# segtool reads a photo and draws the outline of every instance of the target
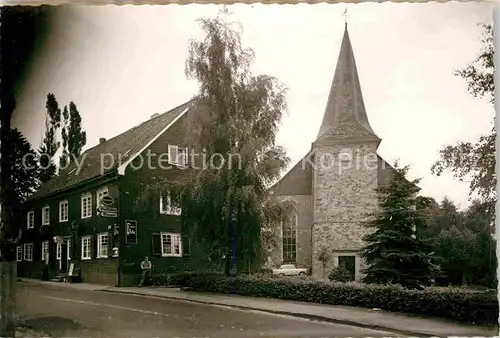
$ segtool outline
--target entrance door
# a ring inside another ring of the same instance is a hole
[[[350,278],[351,280],[355,280],[356,275],[355,266],[355,257],[354,255],[351,255],[347,256],[339,256],[338,258],[339,262],[339,266],[344,268],[350,274]]]
[[[68,264],[68,254],[67,252],[68,248],[67,243],[65,240],[61,245],[61,271],[65,273],[67,272]]]

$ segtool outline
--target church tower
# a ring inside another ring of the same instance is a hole
[[[314,166],[312,176],[312,218],[313,224],[311,228],[312,256],[312,274],[320,278],[324,271],[328,272],[337,265],[344,265],[359,280],[362,275],[361,270],[365,267],[359,253],[363,245],[362,238],[367,231],[363,223],[377,207],[378,203],[376,191],[378,184],[378,168],[379,162],[376,152],[381,140],[375,133],[371,127],[366,113],[353,51],[346,23],[340,51],[321,126],[316,139],[311,146],[314,157]],[[319,258],[322,251],[327,252],[329,257],[326,261]]]

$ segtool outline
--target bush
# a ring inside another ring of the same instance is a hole
[[[328,277],[329,280],[333,282],[348,282],[353,280],[354,279],[351,273],[341,266],[338,266],[333,269],[330,273]]]
[[[151,278],[151,284],[155,286],[186,286],[188,280],[194,277],[202,275],[204,276],[213,274],[217,276],[223,276],[217,273],[197,272],[177,272],[179,273],[165,274],[153,274]]]
[[[232,279],[219,274],[193,274],[185,279],[186,285],[196,291],[200,291],[227,294],[233,290],[237,294],[247,296],[275,298],[289,300],[320,303],[334,305],[353,306],[371,308],[378,308],[394,312],[399,312],[452,319],[459,322],[468,322],[482,324],[496,324],[498,320],[498,303],[496,291],[480,292],[472,292],[456,288],[439,289],[429,288],[422,291],[411,290],[395,285],[383,285],[352,283],[340,283],[325,281],[316,281],[309,277],[302,278],[242,275]]]

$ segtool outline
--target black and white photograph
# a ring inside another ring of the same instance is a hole
[[[498,38],[500,13],[494,2],[349,3],[279,4],[245,3],[98,5],[76,3],[27,5],[10,1],[1,6],[1,90],[0,337],[271,338],[497,336],[499,320],[496,213],[495,45]]]

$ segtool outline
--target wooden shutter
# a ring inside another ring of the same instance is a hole
[[[159,233],[153,233],[152,236],[152,255],[159,256],[161,256],[162,252],[161,245],[161,234]]]
[[[71,245],[75,247],[74,248],[75,257],[71,256],[71,260],[81,260],[82,237],[78,236],[79,237],[75,237],[75,240],[72,239]]]
[[[41,241],[37,240],[36,240],[32,242],[32,255],[33,261],[38,261],[42,259],[41,254],[42,246]]]
[[[97,257],[97,235],[92,235],[90,238],[90,250],[92,259],[96,259]]]
[[[182,255],[184,256],[191,255],[190,240],[189,236],[185,235],[182,235]]]
[[[48,246],[49,256],[49,260],[50,264],[54,264],[52,263],[56,262],[56,249],[57,243],[52,240],[53,241],[49,241]]]

